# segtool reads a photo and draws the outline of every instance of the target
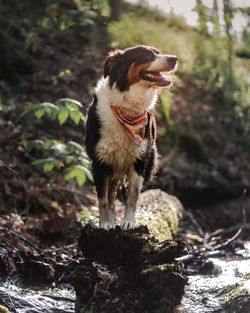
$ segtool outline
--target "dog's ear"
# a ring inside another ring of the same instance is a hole
[[[106,60],[104,67],[104,75],[105,79],[108,75],[109,77],[109,82],[111,89],[114,83],[116,83],[116,86],[121,90],[119,91],[124,91],[126,88],[126,75],[128,71],[128,66],[125,59],[123,55],[123,51],[119,50],[117,50],[113,52],[110,52]]]

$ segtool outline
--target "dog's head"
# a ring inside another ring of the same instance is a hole
[[[171,85],[171,81],[170,77],[161,74],[161,72],[171,72],[176,68],[178,59],[173,55],[163,55],[155,48],[142,45],[122,50],[110,51],[104,66],[104,77],[109,77],[109,83],[111,88],[115,83],[117,88],[121,91],[129,90],[130,86],[139,83],[147,88],[154,87],[167,87]]]

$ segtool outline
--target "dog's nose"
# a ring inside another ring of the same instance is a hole
[[[172,55],[167,57],[167,61],[171,63],[175,63],[179,60],[178,59],[176,56]]]

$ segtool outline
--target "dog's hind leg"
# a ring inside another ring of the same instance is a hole
[[[110,177],[110,180],[108,189],[108,193],[109,211],[109,220],[112,228],[116,227],[115,226],[114,223],[115,205],[114,201],[115,201],[117,190],[117,183],[118,183],[117,179]]]
[[[113,228],[114,226],[114,215],[113,208],[110,208],[109,197],[109,190],[111,182],[111,171],[109,168],[102,164],[98,162],[93,162],[93,164],[92,164],[94,180],[98,197],[99,207],[99,215],[100,213],[99,222],[99,227],[102,228],[106,229]]]
[[[137,206],[138,198],[143,182],[143,177],[137,174],[136,171],[131,169],[128,176],[128,181],[129,185],[128,186],[128,192],[127,196],[126,207],[124,217],[121,226],[124,229],[129,229],[134,228],[136,227],[135,214]]]

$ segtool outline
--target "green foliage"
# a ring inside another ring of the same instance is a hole
[[[113,48],[127,48],[127,47],[139,44],[144,44],[157,47],[162,53],[165,53],[178,55],[179,59],[179,67],[178,72],[192,72],[194,48],[193,43],[198,34],[186,27],[182,20],[172,16],[170,18],[160,22],[153,19],[149,21],[141,16],[137,16],[136,12],[133,13],[124,14],[119,21],[110,23],[108,26],[108,31],[111,38],[111,44]]]
[[[108,24],[108,30],[113,48],[126,48],[140,43],[157,47],[163,53],[174,54],[178,56],[179,62],[177,74],[182,80],[186,87],[192,85],[197,95],[194,99],[194,103],[186,104],[192,107],[199,103],[210,106],[215,126],[218,130],[218,136],[228,133],[228,128],[235,129],[235,133],[242,133],[235,138],[245,145],[250,134],[249,123],[250,118],[249,87],[249,81],[247,73],[249,68],[249,60],[240,60],[236,57],[232,43],[233,37],[228,38],[227,32],[221,33],[218,18],[218,12],[215,7],[213,12],[203,5],[199,0],[195,9],[199,15],[199,31],[186,26],[180,18],[173,15],[165,17],[160,13],[153,10],[150,17],[150,9],[137,6],[129,7],[119,20]],[[186,132],[178,121],[173,121],[170,114],[174,98],[169,90],[160,95],[160,105],[158,109],[158,119],[161,123],[165,135],[164,142],[167,146],[179,145],[180,136]],[[243,34],[243,39],[241,45],[238,44],[237,54],[245,58],[248,56],[249,37],[246,29]],[[233,12],[225,13],[225,19],[229,26],[233,17]],[[208,34],[207,22],[213,23],[213,34]],[[182,94],[177,81],[174,85],[175,92]],[[184,103],[186,97],[182,95]],[[243,14],[248,14],[247,9]]]
[[[195,8],[192,10],[197,12],[199,16],[199,20],[200,28],[201,33],[206,34],[208,33],[207,28],[207,22],[208,18],[207,13],[207,8],[202,4],[201,0],[197,0],[197,4]]]
[[[79,46],[81,50],[86,45],[95,45],[98,41],[106,39],[105,35],[105,31],[99,29],[99,21],[106,18],[102,16],[102,7],[105,7],[105,0],[98,0],[94,5],[91,1],[79,0],[75,1],[69,0],[57,1],[59,0],[47,0],[39,1],[27,0],[25,1],[7,1],[1,2],[0,7],[1,16],[0,20],[1,38],[0,55],[1,53],[0,64],[0,79],[11,83],[10,85],[16,84],[15,92],[20,85],[19,81],[23,82],[23,76],[43,75],[43,73],[52,70],[47,68],[54,48],[60,54],[55,52],[59,64],[61,60],[61,45],[69,45],[73,50],[80,42]]]
[[[69,117],[73,120],[76,125],[78,125],[80,121],[80,120],[85,121],[85,119],[84,115],[80,112],[80,108],[82,108],[82,104],[78,101],[71,99],[67,98],[64,98],[60,99],[54,104],[46,102],[39,104],[32,104],[32,103],[27,106],[26,107],[22,115],[22,116],[28,113],[33,112],[37,119],[38,119],[42,118],[45,114],[46,112],[49,116],[53,117],[56,117],[58,120],[60,125],[64,124]]]
[[[40,151],[45,157],[41,159],[36,159],[32,161],[32,165],[37,165],[42,166],[45,173],[49,172],[55,169],[60,171],[63,170],[65,180],[76,179],[78,185],[81,186],[86,182],[86,179],[93,181],[91,174],[89,170],[90,162],[85,150],[83,147],[74,141],[64,142],[54,139],[39,140],[23,140],[21,143],[29,154],[34,151]],[[69,117],[70,117],[77,126],[81,120],[83,121],[86,119],[79,109],[83,106],[80,102],[67,98],[63,98],[58,100],[55,104],[45,102],[40,104],[29,104],[24,110],[23,115],[33,112],[36,118],[39,119],[43,117],[46,112],[50,117],[58,119],[59,125],[64,124]]]
[[[85,27],[89,25],[93,25],[94,24],[93,20],[97,15],[95,11],[91,10],[89,5],[84,5],[80,2],[77,3],[76,7],[73,6],[68,10],[61,5],[59,1],[46,0],[47,4],[45,8],[45,12],[43,17],[37,22],[39,27],[48,31],[64,31],[76,25]]]

